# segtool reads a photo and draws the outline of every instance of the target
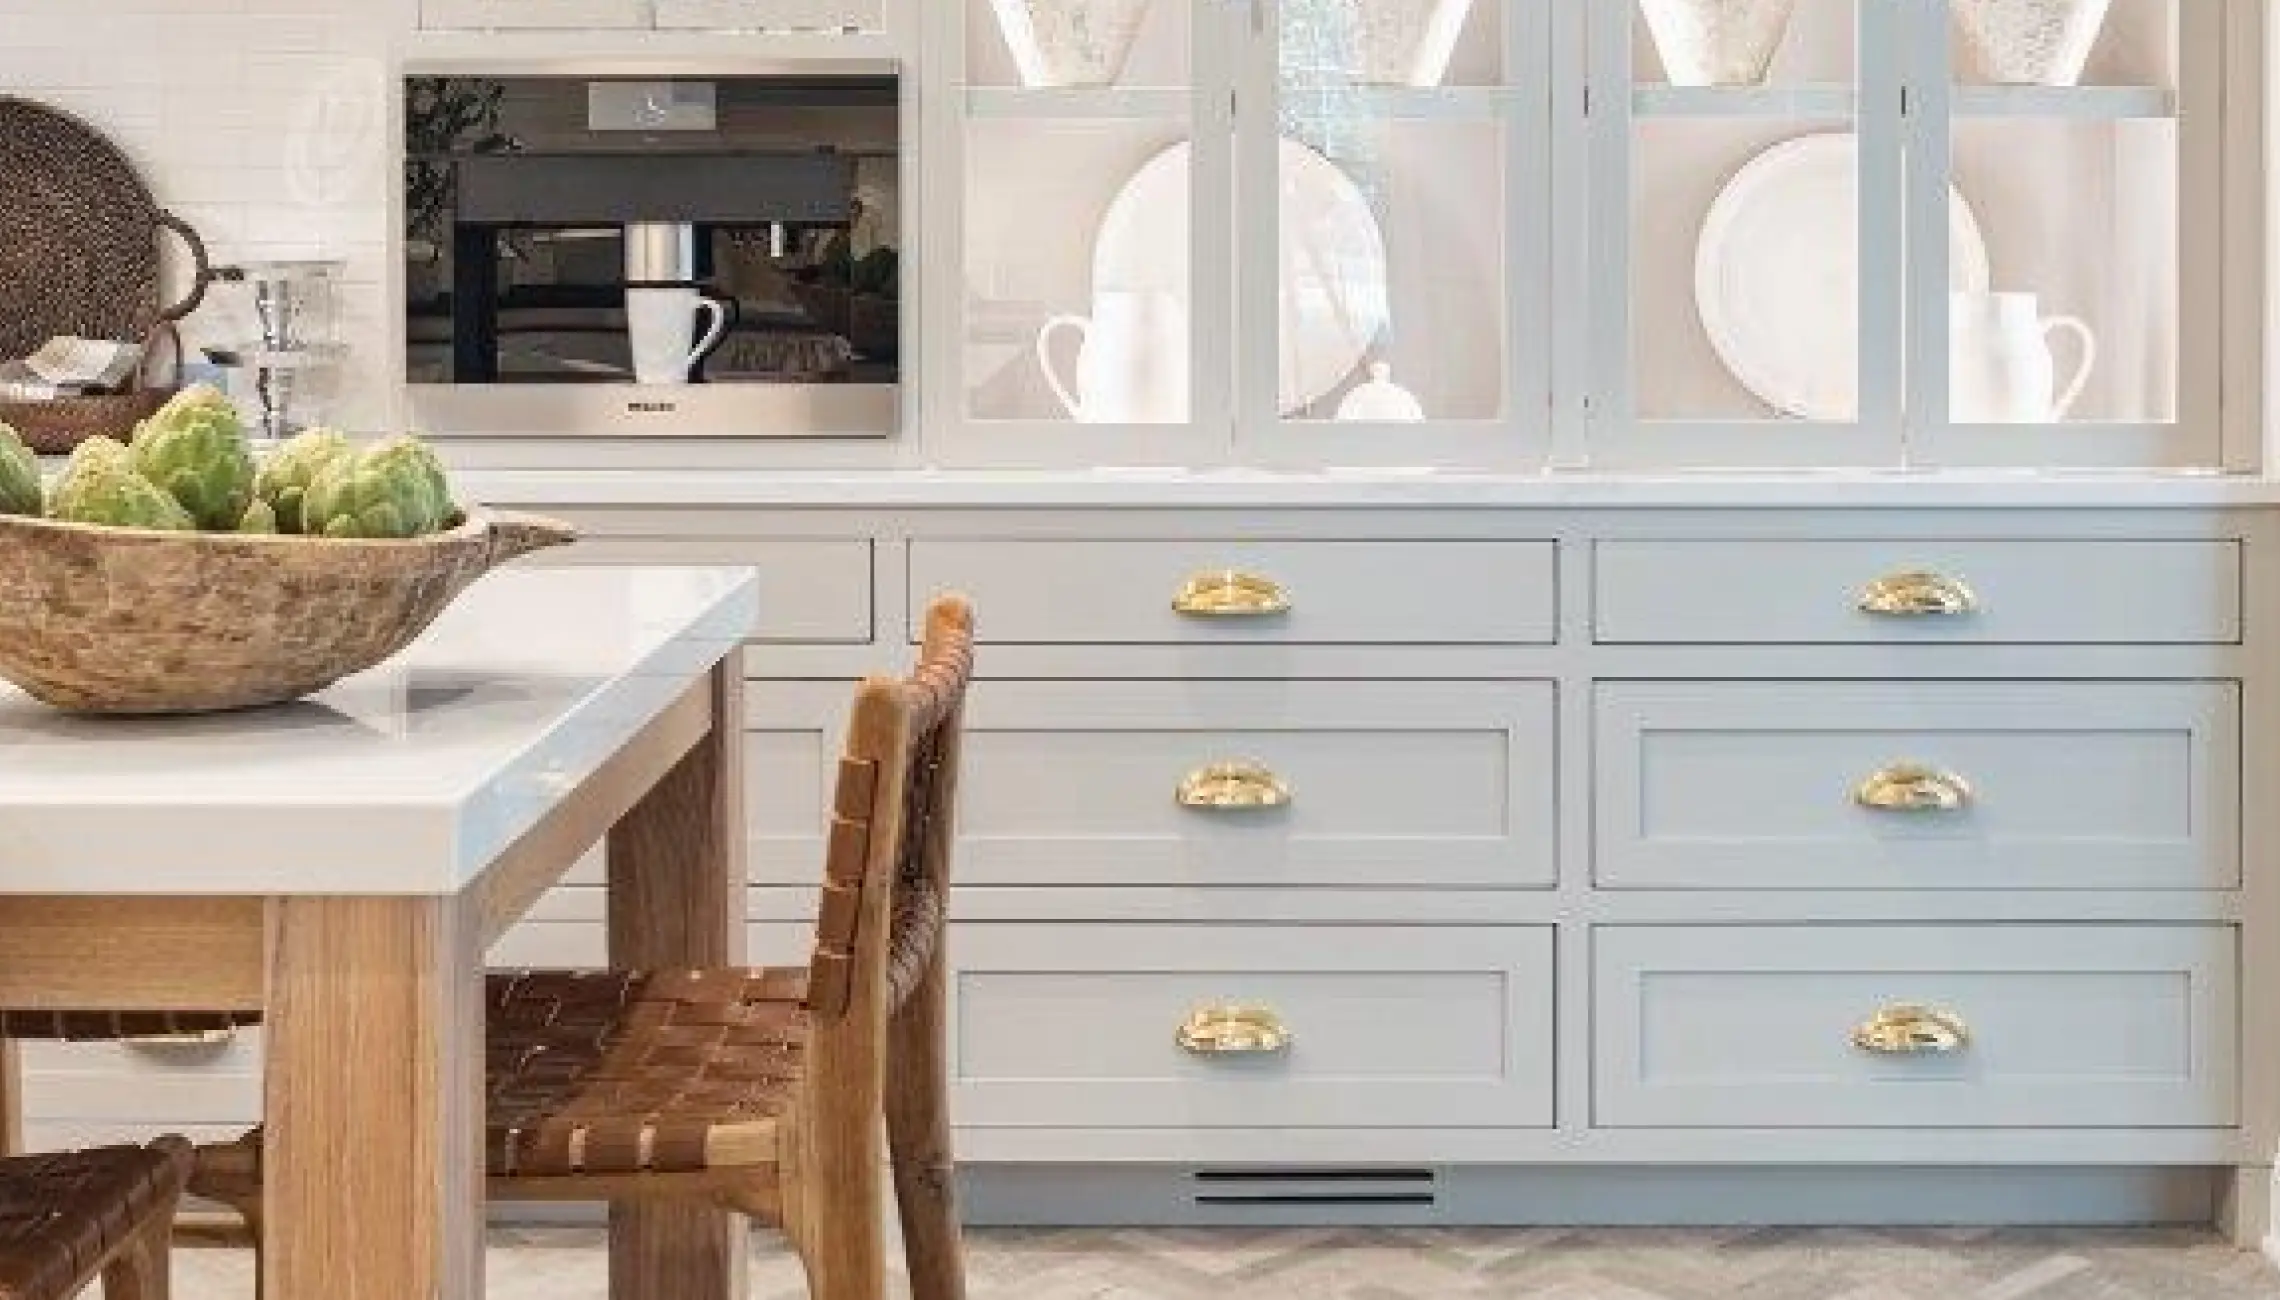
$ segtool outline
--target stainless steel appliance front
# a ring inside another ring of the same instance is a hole
[[[766,72],[424,72],[404,78],[404,347],[412,417],[421,428],[446,436],[623,436],[838,437],[891,435],[899,421],[903,335],[900,75],[892,65],[845,62]]]

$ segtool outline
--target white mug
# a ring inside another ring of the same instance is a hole
[[[2030,293],[1957,293],[1951,296],[1950,418],[1959,423],[2050,423],[2064,420],[2087,386],[2099,355],[2095,335],[2085,322],[2070,316],[2041,317],[2037,296]],[[2063,331],[2078,342],[2081,359],[2064,390],[2059,392],[2050,336]]]
[[[1183,423],[1189,418],[1190,364],[1188,322],[1181,302],[1168,291],[1116,291],[1097,293],[1091,318],[1065,315],[1050,318],[1037,335],[1036,353],[1048,385],[1071,418],[1086,423],[1125,424]],[[1064,380],[1052,355],[1051,341],[1064,329],[1079,334],[1080,347],[1073,384]]]
[[[626,291],[626,318],[636,380],[642,385],[676,385],[686,383],[695,365],[717,347],[731,324],[727,305],[688,287],[633,287]],[[700,341],[692,348],[690,344],[700,314],[711,316]]]

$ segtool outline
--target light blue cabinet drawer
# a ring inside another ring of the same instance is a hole
[[[966,924],[953,928],[951,1046],[955,1120],[963,1127],[1182,1128],[1525,1128],[1551,1125],[1553,1065],[1552,933],[1548,927],[1454,928]],[[1197,1013],[1215,1006],[1252,1007],[1289,1036],[1276,1050],[1197,1051],[1180,1033]]]
[[[2240,692],[2231,682],[1847,682],[1607,681],[1594,687],[1594,875],[1601,887],[1673,889],[2227,889],[2240,883]]]
[[[1597,542],[1594,551],[1594,639],[1602,644],[2230,644],[2241,640],[2242,552],[2237,541],[2188,539],[1784,539],[1629,540]]]
[[[1609,927],[1594,931],[1594,1124],[1619,1128],[2217,1128],[2235,1125],[2238,1115],[2237,930],[2219,925],[1825,925]]]

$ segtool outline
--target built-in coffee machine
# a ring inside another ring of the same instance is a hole
[[[891,67],[845,64],[765,76],[412,75],[404,80],[406,374],[416,421],[444,435],[856,436],[892,433],[898,409],[902,340],[900,83]]]

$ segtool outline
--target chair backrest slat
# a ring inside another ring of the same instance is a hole
[[[965,598],[949,595],[930,606],[919,662],[911,677],[899,682],[868,682],[858,694],[855,733],[839,772],[810,977],[808,1008],[825,1020],[845,1014],[857,982],[869,974],[883,980],[889,1009],[898,1008],[931,968],[946,923],[955,803],[965,704],[974,661],[972,610]],[[891,863],[894,874],[885,919],[892,929],[878,949],[885,968],[872,973],[862,970],[864,895],[874,863]],[[896,735],[900,753],[861,753],[869,735]],[[892,827],[897,842],[886,852],[872,840],[880,827]]]

